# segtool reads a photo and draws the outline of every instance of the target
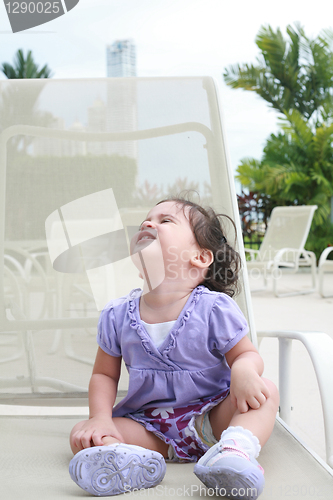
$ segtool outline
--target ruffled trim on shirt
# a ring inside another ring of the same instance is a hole
[[[191,296],[184,307],[186,307],[176,321],[175,325],[169,333],[169,343],[163,350],[161,354],[166,355],[176,346],[176,339],[178,335],[184,328],[194,308],[205,288],[203,285],[200,285],[194,289]],[[146,352],[153,357],[163,362],[160,356],[157,356],[153,350],[151,341],[148,337],[143,325],[137,319],[139,315],[137,311],[138,305],[138,301],[143,292],[139,289],[134,289],[129,295],[130,298],[128,308],[128,313],[131,321],[130,326],[136,330],[141,340],[142,345]],[[165,364],[169,367],[168,363]]]
[[[178,335],[184,328],[188,319],[189,319],[192,312],[195,306],[204,290],[205,287],[201,285],[195,288],[191,298],[185,306],[186,308],[178,319],[180,322],[177,321],[174,328],[170,330],[169,336],[170,340],[169,343],[163,351],[166,353],[170,352],[176,345],[176,338]],[[177,323],[179,325],[176,327]]]
[[[137,331],[137,333],[141,339],[141,343],[145,351],[152,357],[156,359],[161,363],[170,368],[168,364],[163,361],[152,349],[152,344],[141,322],[137,320],[137,315],[136,313],[138,301],[142,294],[142,290],[138,289],[134,289],[130,294],[130,298],[128,308],[128,314],[130,318],[130,326]]]

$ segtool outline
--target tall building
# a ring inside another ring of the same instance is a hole
[[[106,128],[107,132],[130,132],[136,130],[137,114],[136,81],[126,77],[136,77],[136,51],[134,43],[131,39],[126,40],[117,40],[112,44],[107,46],[107,76],[113,78],[126,78],[110,82],[107,92],[106,115]],[[118,154],[122,156],[126,156],[137,159],[137,142],[133,141],[123,141],[111,142],[107,144],[107,154]]]
[[[136,77],[136,49],[132,39],[127,40],[117,40],[110,45],[107,46],[107,77]]]

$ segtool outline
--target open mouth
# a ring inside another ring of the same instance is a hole
[[[157,231],[154,229],[145,229],[147,230],[140,231],[133,236],[131,243],[131,254],[132,254],[139,249],[141,249],[147,246],[155,240],[156,240],[157,236]]]
[[[137,241],[138,242],[145,240],[155,240],[156,238],[156,231],[153,232],[155,233],[154,235],[152,231],[142,231],[141,233],[140,231]]]

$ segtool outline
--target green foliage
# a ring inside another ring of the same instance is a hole
[[[318,226],[312,229],[309,235],[305,246],[307,250],[312,251],[316,254],[317,260],[318,260],[323,250],[328,246],[333,246],[333,223],[327,223],[324,225]],[[329,260],[332,260],[333,256],[333,251],[329,256]]]
[[[19,49],[16,53],[14,57],[14,64],[12,65],[8,63],[3,63],[1,70],[5,75],[9,79],[44,78],[50,78],[51,74],[51,71],[46,64],[40,69],[34,60],[32,55],[32,51],[28,51],[26,58],[22,49]]]
[[[312,228],[307,245],[318,255],[328,244],[332,244],[332,225],[328,223],[333,193],[333,31],[326,30],[313,40],[309,39],[300,25],[296,23],[295,28],[288,26],[286,39],[278,28],[275,32],[270,26],[261,28],[256,38],[256,43],[260,51],[256,64],[247,64],[231,66],[225,70],[224,77],[227,84],[234,88],[240,88],[255,92],[280,113],[280,132],[273,134],[268,138],[260,161],[252,158],[246,158],[240,161],[237,178],[243,186],[261,196],[269,196],[273,206],[282,205],[317,205]]]
[[[298,111],[294,110],[283,121],[282,128],[285,133],[272,134],[267,141],[261,162],[252,159],[242,160],[238,168],[238,180],[245,186],[256,192],[260,192],[270,196],[276,205],[291,205],[296,204],[319,205],[314,217],[314,225],[317,226],[326,223],[330,213],[330,199],[333,195],[333,125],[328,126],[323,125],[312,132],[311,128]]]
[[[238,174],[236,178],[241,182],[242,186],[248,188],[249,192],[259,192],[262,188],[265,178],[265,174],[264,170],[260,161],[253,158],[243,158],[237,170]]]
[[[298,110],[305,118],[309,119],[314,115],[314,122],[332,115],[332,96],[333,60],[332,46],[333,40],[333,31],[329,30],[323,31],[316,39],[311,40],[306,36],[302,27],[297,23],[294,29],[291,25],[287,27],[287,40],[284,39],[280,29],[274,30],[269,26],[261,28],[255,41],[260,51],[256,64],[237,64],[225,69],[224,78],[227,84],[233,88],[253,91],[268,102],[270,106],[282,113],[294,109]]]

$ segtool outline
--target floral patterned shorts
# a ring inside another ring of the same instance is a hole
[[[220,394],[209,399],[200,399],[193,401],[187,406],[182,408],[160,407],[154,407],[133,413],[126,414],[125,417],[131,418],[145,426],[147,430],[152,432],[165,442],[172,446],[173,452],[168,454],[171,461],[187,461],[196,462],[209,448],[209,444],[205,443],[199,435],[195,425],[195,421],[198,416],[206,413],[226,398],[230,392],[228,388]]]

